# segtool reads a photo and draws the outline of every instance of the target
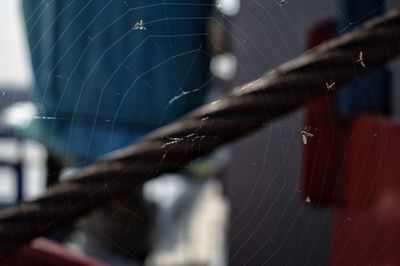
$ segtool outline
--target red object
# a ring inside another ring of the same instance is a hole
[[[303,167],[302,192],[304,198],[310,198],[312,204],[329,204],[333,203],[338,204],[341,202],[341,197],[339,187],[344,164],[344,159],[348,146],[350,133],[345,123],[338,117],[335,102],[332,98],[333,93],[327,92],[327,94],[312,101],[307,105],[305,119],[305,126],[310,128],[308,131],[314,135],[303,148]],[[311,48],[335,36],[335,25],[333,20],[327,20],[314,27],[309,34],[308,39],[308,48]],[[321,81],[321,86],[324,86],[324,81]]]
[[[313,101],[307,106],[305,124],[314,137],[308,141],[303,150],[303,198],[309,197],[312,203],[320,205],[324,203],[329,205],[332,209],[332,226],[330,260],[332,265],[348,266],[359,265],[400,265],[400,129],[400,125],[378,116],[358,116],[349,126],[338,117],[334,102],[326,95]],[[334,35],[329,21],[314,28],[309,37],[309,48]]]
[[[44,238],[37,238],[29,245],[24,246],[18,249],[1,260],[1,265],[8,266],[20,266],[24,265],[35,266],[55,266],[53,265],[62,266],[105,266],[105,264],[97,260],[76,252],[71,251],[60,245]]]
[[[400,146],[400,125],[378,117],[365,116],[359,118],[353,123],[349,145],[349,152],[346,160],[346,164],[340,189],[344,191],[343,195],[344,205],[340,208],[333,208],[333,220],[331,261],[333,265],[400,265],[400,164],[399,160]]]
[[[304,198],[309,197],[312,204],[342,204],[342,199],[341,190],[339,189],[345,164],[349,141],[351,141],[351,132],[346,125],[333,115],[331,100],[328,96],[323,96],[311,102],[308,107],[308,112],[306,115],[306,125],[312,129],[308,130],[314,135],[303,148],[303,186],[302,190]]]

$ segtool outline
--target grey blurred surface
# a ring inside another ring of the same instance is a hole
[[[231,215],[229,239],[230,265],[310,265],[327,264],[329,252],[330,214],[328,209],[309,208],[300,197],[301,177],[301,157],[302,145],[300,132],[303,128],[303,114],[301,110],[276,121],[252,135],[232,145],[232,159],[228,167],[225,178],[227,194],[231,201]],[[239,69],[235,82],[236,86],[258,77],[270,69],[300,55],[305,51],[306,33],[316,22],[334,16],[336,12],[335,1],[288,1],[281,6],[277,1],[242,1],[241,11],[232,28],[234,51],[237,56]]]
[[[0,82],[0,112],[11,105],[17,102],[24,101],[28,101],[30,98],[30,90],[27,88],[18,87],[11,85],[3,84],[3,86]]]

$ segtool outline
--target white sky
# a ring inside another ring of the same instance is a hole
[[[20,0],[0,0],[0,84],[14,87],[27,88],[30,86],[32,79],[32,74],[30,64],[26,39],[25,34],[25,30],[22,19],[22,11],[20,8]]]

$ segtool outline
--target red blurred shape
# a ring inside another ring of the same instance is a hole
[[[345,205],[341,208],[335,208],[333,212],[333,223],[332,240],[331,261],[333,265],[400,265],[400,226],[400,164],[399,160],[400,146],[400,125],[377,117],[365,116],[357,119],[354,123],[351,131],[352,135],[349,146],[349,152],[346,162],[346,168],[340,188],[343,192],[343,198]]]
[[[60,266],[106,266],[102,262],[78,253],[71,251],[60,245],[44,238],[37,238],[29,245],[23,246],[1,260],[1,265],[8,266],[19,266],[23,265],[36,266],[51,266],[55,265]]]
[[[305,126],[311,128],[311,132],[315,136],[304,145],[303,154],[303,166],[302,193],[305,200],[308,196],[312,204],[333,203],[339,204],[341,197],[339,188],[340,176],[343,170],[344,163],[344,159],[350,134],[345,123],[340,118],[336,109],[335,102],[332,97],[333,93],[327,90],[327,94],[312,101],[306,106]],[[316,25],[310,32],[308,36],[308,48],[311,48],[335,36],[335,25],[333,20],[326,20]],[[323,87],[326,81],[321,81]]]

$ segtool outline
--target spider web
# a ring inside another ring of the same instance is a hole
[[[44,88],[43,94],[30,96],[32,100],[38,103],[38,114],[33,118],[48,130],[47,140],[50,147],[56,145],[59,124],[68,123],[69,127],[65,132],[65,157],[74,157],[74,143],[80,141],[78,127],[84,123],[89,129],[85,139],[85,151],[74,166],[82,166],[103,157],[114,148],[112,143],[119,138],[118,131],[121,127],[130,130],[139,125],[136,137],[165,124],[200,104],[204,92],[218,86],[218,80],[211,75],[206,75],[193,86],[187,86],[199,70],[199,57],[208,62],[214,56],[206,49],[210,32],[204,27],[180,32],[175,30],[186,23],[209,22],[217,23],[230,38],[232,51],[237,61],[237,74],[223,86],[231,88],[257,78],[268,70],[305,52],[305,33],[318,21],[325,18],[343,15],[334,0],[324,1],[242,1],[239,14],[235,17],[222,14],[222,20],[217,20],[211,11],[224,13],[224,0],[214,4],[209,1],[149,1],[144,5],[139,5],[134,1],[102,1],[85,25],[79,24],[80,20],[96,1],[70,1],[56,14],[51,14],[53,5],[58,1],[41,0],[30,16],[25,19],[32,28],[27,28],[28,39],[40,22],[45,24],[42,34],[31,46],[31,55],[42,54],[34,73],[37,78],[45,72],[46,79],[40,81]],[[300,200],[301,187],[300,160],[303,141],[300,134],[304,129],[302,120],[303,114],[302,110],[269,125],[252,136],[232,145],[230,162],[227,166],[224,178],[227,194],[231,202],[231,214],[227,244],[229,252],[229,265],[322,265],[328,263],[331,237],[330,230],[332,215],[328,208],[307,208],[308,203]],[[108,219],[112,221],[120,213],[137,217],[151,228],[151,221],[125,206],[130,199],[122,202],[116,199],[114,203],[119,206]],[[62,44],[62,36],[72,29],[78,31],[74,38],[69,40],[50,69],[46,69],[46,62]],[[42,42],[52,34],[56,23],[66,17],[65,28],[57,28],[57,36],[52,36],[54,45],[44,46]],[[127,113],[130,108],[134,117],[141,118],[134,113],[158,110],[158,116],[150,117],[144,114],[142,119],[135,120],[121,114]],[[157,71],[169,71],[168,84],[150,78]],[[61,86],[50,109],[45,108],[54,85],[59,82]],[[210,9],[208,15],[194,16],[184,13],[174,12],[175,9],[193,12],[197,9]],[[133,255],[116,243],[101,230],[97,230],[110,244],[128,255]],[[104,76],[96,76],[96,71],[108,63],[116,67]],[[82,48],[78,57],[71,59],[69,51],[81,42]],[[159,14],[147,19],[139,14],[147,10],[156,10]],[[84,74],[80,73],[80,68],[87,61],[91,62],[91,70]],[[338,32],[343,32],[362,21],[362,17],[356,21],[351,21]],[[99,145],[98,138],[103,139],[101,152],[94,155],[90,149]],[[116,4],[121,10],[114,16],[109,16],[109,9]],[[386,8],[399,8],[399,1],[389,0]],[[166,98],[163,86],[173,88],[173,93]],[[94,59],[89,56],[95,46],[100,52]],[[190,135],[180,139],[171,139],[171,144],[194,137]],[[82,115],[81,110],[87,106],[94,112]],[[82,8],[76,13],[68,13],[76,4]],[[73,66],[66,71],[60,71],[61,66],[67,63]],[[99,125],[106,129],[101,137],[97,135]],[[177,62],[183,58],[189,58],[184,67]],[[99,18],[105,21],[99,28],[94,26]],[[163,59],[157,61],[148,60],[153,54]],[[74,102],[66,102],[66,97],[73,93]],[[193,38],[199,41],[196,45],[186,45]],[[113,99],[114,105],[103,104],[109,99]],[[321,81],[321,87],[327,82],[331,85],[334,81]],[[154,27],[163,28],[158,32],[152,31]],[[88,98],[94,90],[96,98]],[[126,43],[132,35],[134,42]],[[319,141],[311,137],[307,141]],[[115,30],[118,34],[108,35]],[[51,19],[43,22],[45,16]],[[147,93],[141,95],[139,89]],[[137,138],[131,137],[132,142]]]

